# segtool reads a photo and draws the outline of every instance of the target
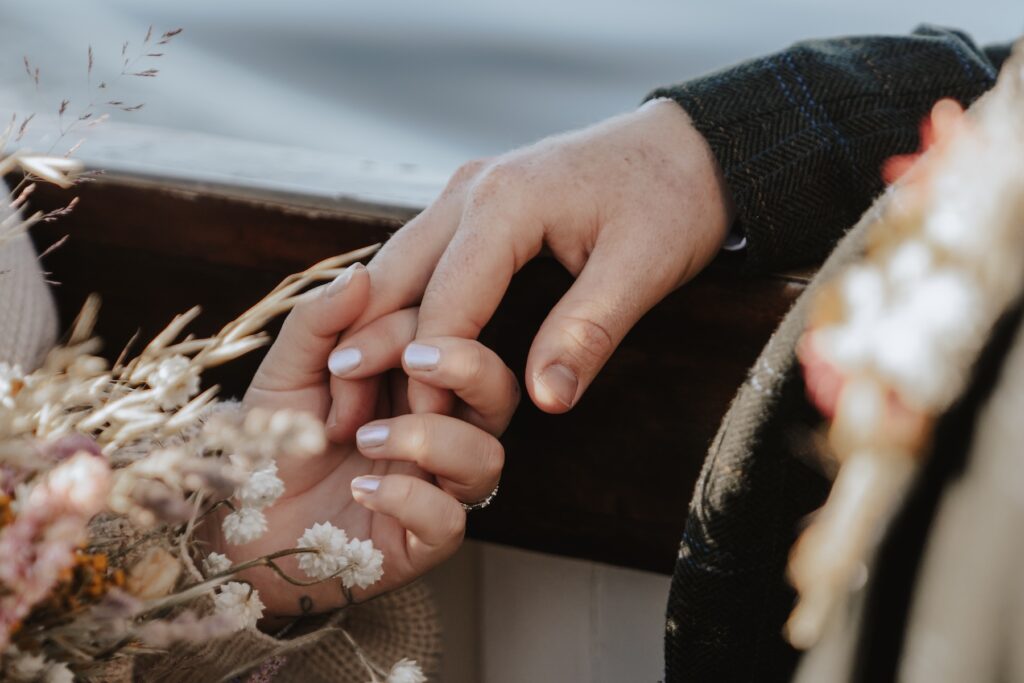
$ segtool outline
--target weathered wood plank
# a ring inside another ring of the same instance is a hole
[[[578,407],[566,416],[548,416],[525,401],[505,437],[508,455],[501,495],[489,510],[472,514],[469,535],[486,540],[657,571],[670,571],[690,494],[706,449],[731,398],[770,332],[804,286],[800,277],[741,278],[728,263],[719,263],[667,299],[636,326]],[[98,328],[113,356],[137,328],[151,336],[175,314],[199,302],[205,309],[196,328],[211,332],[259,298],[282,277],[327,256],[386,239],[400,220],[269,200],[262,201],[108,177],[77,188],[82,203],[69,217],[36,229],[35,240],[44,247],[67,233],[70,241],[45,259],[46,267],[61,284],[55,291],[65,322],[71,319],[89,291],[98,291],[105,301]],[[509,294],[483,336],[521,377],[530,340],[545,314],[570,284],[570,276],[554,261],[541,259],[530,264],[514,279]],[[229,395],[240,395],[259,361],[258,354],[210,375]],[[67,197],[42,186],[33,200],[41,208],[55,206]]]

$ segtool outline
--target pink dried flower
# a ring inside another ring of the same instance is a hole
[[[87,519],[98,513],[104,506],[111,482],[110,469],[106,460],[86,452],[81,452],[66,460],[51,472],[46,485],[48,491],[44,495],[55,497],[63,500],[65,505],[73,512]],[[43,490],[38,486],[32,493]],[[30,498],[29,505],[35,504],[34,500]]]
[[[45,445],[44,449],[47,455],[56,461],[62,461],[79,453],[84,453],[102,457],[101,449],[94,439],[79,433],[73,433],[61,437]]]
[[[80,453],[59,464],[46,478],[31,490],[21,512],[12,523],[0,530],[0,579],[11,592],[0,600],[0,651],[7,645],[10,628],[24,618],[35,604],[44,598],[57,582],[62,571],[72,565],[76,548],[87,539],[87,521],[102,509],[110,479],[110,471],[105,461],[92,455]]]
[[[282,656],[275,656],[264,661],[256,672],[255,672],[247,679],[246,683],[271,683],[274,677],[281,668],[287,661],[287,658]]]

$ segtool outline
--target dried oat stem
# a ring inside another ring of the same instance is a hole
[[[227,570],[210,576],[207,580],[211,580],[231,577],[246,570],[262,566],[271,568],[277,575],[290,584],[301,587],[315,585],[339,576],[341,571],[325,578],[305,581],[293,578],[278,566],[273,560],[292,555],[300,554],[319,553],[317,548],[300,547],[281,550],[231,567]],[[201,585],[205,582],[201,582],[193,585]]]

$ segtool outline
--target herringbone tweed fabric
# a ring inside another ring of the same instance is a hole
[[[883,188],[880,170],[885,158],[917,150],[920,124],[938,98],[953,97],[966,106],[993,85],[999,65],[1008,55],[1008,44],[982,50],[960,32],[923,25],[908,37],[861,37],[801,42],[786,50],[676,86],[658,89],[648,96],[673,98],[688,112],[720,162],[736,208],[737,226],[747,234],[746,265],[754,272],[822,262],[844,232],[850,228]]]
[[[917,149],[920,124],[936,100],[952,96],[966,106],[993,85],[998,66],[1008,53],[1008,46],[982,50],[962,33],[924,26],[907,37],[849,38],[801,43],[785,51],[675,87],[657,90],[649,97],[670,97],[682,105],[708,140],[723,169],[736,206],[739,225],[747,233],[746,266],[757,272],[821,261],[883,189],[879,168],[887,157]],[[668,603],[665,648],[667,681],[781,681],[790,679],[798,655],[782,639],[781,630],[794,598],[783,574],[789,550],[804,516],[820,506],[828,489],[824,479],[798,455],[808,446],[819,419],[806,400],[792,350],[804,325],[806,293],[772,338],[735,399],[710,450],[691,503]],[[858,229],[831,256],[808,293],[861,250]]]

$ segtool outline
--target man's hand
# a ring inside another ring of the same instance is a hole
[[[549,315],[533,341],[526,368],[526,386],[536,405],[557,414],[573,407],[625,335],[646,311],[705,267],[720,248],[732,218],[723,180],[711,151],[684,111],[672,101],[653,101],[634,112],[488,160],[469,163],[456,173],[440,197],[392,238],[370,264],[372,287],[370,305],[354,328],[422,299],[417,337],[452,336],[474,339],[493,314],[515,272],[545,248],[578,279]],[[415,411],[446,411],[445,395],[411,381],[410,400]],[[331,369],[340,378],[354,377],[357,370],[341,362]]]
[[[494,354],[473,340],[442,338],[424,340],[417,364],[414,351],[405,353],[405,371],[426,385],[455,393],[461,400],[459,410],[465,419],[433,414],[407,415],[405,372],[387,372],[402,365],[404,353],[416,330],[417,309],[404,309],[377,319],[347,340],[350,348],[362,349],[364,360],[356,377],[374,379],[373,402],[359,411],[376,419],[344,440],[332,440],[325,453],[314,458],[278,458],[278,473],[285,484],[285,494],[265,511],[269,530],[254,542],[239,546],[228,545],[221,532],[218,515],[200,531],[212,550],[226,554],[236,563],[292,547],[308,526],[328,520],[351,536],[371,540],[384,554],[384,575],[380,582],[354,594],[358,600],[391,590],[411,581],[452,554],[462,541],[466,514],[460,503],[474,503],[486,497],[496,486],[505,455],[497,437],[507,425],[519,399],[515,377]],[[356,264],[333,283],[310,291],[289,316],[252,382],[243,402],[246,408],[287,409],[306,411],[325,421],[331,419],[332,385],[326,362],[340,335],[365,308],[371,284],[365,267]],[[262,567],[244,574],[260,591],[269,615],[292,615],[335,608],[345,603],[338,579],[303,588],[289,584]],[[277,561],[291,576],[304,579],[294,555]]]

